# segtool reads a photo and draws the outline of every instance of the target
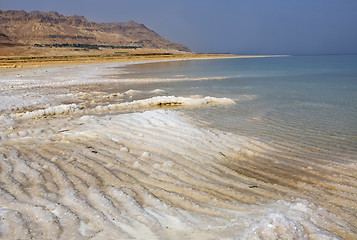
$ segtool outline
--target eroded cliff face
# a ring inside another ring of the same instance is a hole
[[[56,12],[40,12],[36,11],[28,13],[24,11],[0,11],[0,46],[4,45],[8,46],[17,45],[33,46],[50,45],[50,46],[57,45],[63,46],[63,44],[79,44],[96,45],[101,47],[126,48],[144,48],[159,49],[176,50],[190,52],[188,48],[180,44],[173,43],[163,38],[153,31],[144,26],[133,21],[122,23],[97,23],[89,21],[85,17],[75,15],[69,16],[65,16]]]

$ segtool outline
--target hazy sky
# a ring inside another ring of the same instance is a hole
[[[184,44],[194,51],[199,52],[226,52],[246,54],[313,54],[357,53],[357,0],[0,0],[0,9],[5,10],[13,9],[30,11],[34,10],[45,11],[57,11],[65,15],[77,14],[83,16],[92,21],[99,22],[120,22],[132,20],[142,23],[162,36],[172,41]]]

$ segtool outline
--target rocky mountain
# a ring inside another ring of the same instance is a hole
[[[56,12],[42,12],[36,11],[30,12],[9,10],[5,11],[0,11],[0,47],[6,46],[8,47],[15,46],[44,47],[53,47],[60,48],[69,47],[83,49],[102,49],[106,48],[115,49],[164,49],[170,51],[180,51],[189,52],[190,50],[186,47],[177,43],[173,43],[163,38],[153,31],[144,26],[133,21],[122,23],[97,23],[89,21],[85,17],[75,15],[69,16],[65,16]]]

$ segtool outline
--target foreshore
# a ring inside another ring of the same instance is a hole
[[[224,58],[235,58],[268,57],[272,57],[275,55],[244,55],[222,54],[200,54],[192,53],[184,54],[156,53],[151,54],[125,54],[117,55],[119,54],[103,55],[77,55],[55,56],[41,56],[25,57],[21,56],[13,57],[0,57],[0,68],[10,68],[33,67],[48,65],[75,64],[86,63],[126,62],[152,61],[173,60],[205,59]]]
[[[130,64],[197,59],[266,57],[277,56],[249,56],[196,54],[198,56],[126,56],[109,58],[99,57],[65,60],[55,56],[53,61],[47,58],[21,59],[27,64],[16,63],[16,68],[0,69],[0,177],[0,239],[218,239],[275,239],[279,236],[295,239],[355,239],[355,188],[353,147],[344,149],[343,155],[325,155],[334,151],[323,149],[328,144],[295,143],[290,140],[300,137],[291,125],[296,123],[294,114],[282,121],[275,121],[259,106],[254,114],[243,116],[250,123],[238,122],[241,129],[264,132],[260,138],[248,132],[231,130],[212,123],[226,120],[243,114],[248,105],[244,98],[252,98],[255,105],[267,98],[256,99],[239,84],[239,92],[232,95],[227,91],[204,82],[197,86],[198,80],[218,80],[235,77],[238,82],[245,81],[244,76],[239,79],[230,72],[216,72],[202,75],[176,74],[138,77],[125,67]],[[195,87],[208,88],[213,91],[193,91],[182,84],[175,88],[167,87],[173,82],[195,81]],[[335,156],[342,161],[352,161],[348,164],[335,164]],[[205,118],[202,114],[213,112],[213,118]],[[270,127],[278,132],[271,134],[264,131]],[[318,133],[315,139],[320,142],[324,133]],[[235,86],[221,84],[229,90]],[[212,61],[214,65],[221,61]]]

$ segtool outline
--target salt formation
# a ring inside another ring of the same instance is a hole
[[[13,117],[32,118],[40,118],[45,116],[49,116],[65,114],[79,112],[79,111],[81,108],[81,107],[75,104],[71,104],[67,105],[61,105],[44,109],[37,110],[30,112],[14,114],[12,115]]]
[[[81,113],[98,113],[112,111],[129,111],[149,109],[154,107],[163,106],[184,106],[195,107],[210,104],[234,104],[233,100],[226,98],[205,97],[200,99],[180,97],[170,96],[158,96],[152,98],[116,104],[111,104],[102,106],[98,106],[93,109],[83,109],[83,107],[75,104],[63,105],[48,108],[29,112],[12,114],[12,117],[28,119],[29,118],[39,118],[41,117],[74,113],[80,114]]]
[[[255,140],[219,131],[199,128],[194,125],[180,113],[163,110],[145,111],[147,112],[104,116],[85,115],[72,122],[61,123],[61,119],[43,119],[48,129],[65,126],[67,131],[31,130],[25,138],[19,135],[0,142],[0,181],[3,183],[0,188],[0,229],[2,239],[186,239],[275,239],[281,237],[287,239],[340,239],[338,235],[329,231],[329,227],[336,224],[335,229],[341,232],[348,227],[345,221],[333,214],[304,200],[295,200],[295,202],[279,201],[264,205],[267,199],[274,198],[274,191],[290,191],[283,188],[278,190],[274,186],[238,173],[230,167],[236,161],[250,161],[247,153],[254,152],[257,156],[264,155],[269,147]],[[210,101],[211,97],[192,101],[198,103]],[[249,188],[253,184],[260,188]]]

